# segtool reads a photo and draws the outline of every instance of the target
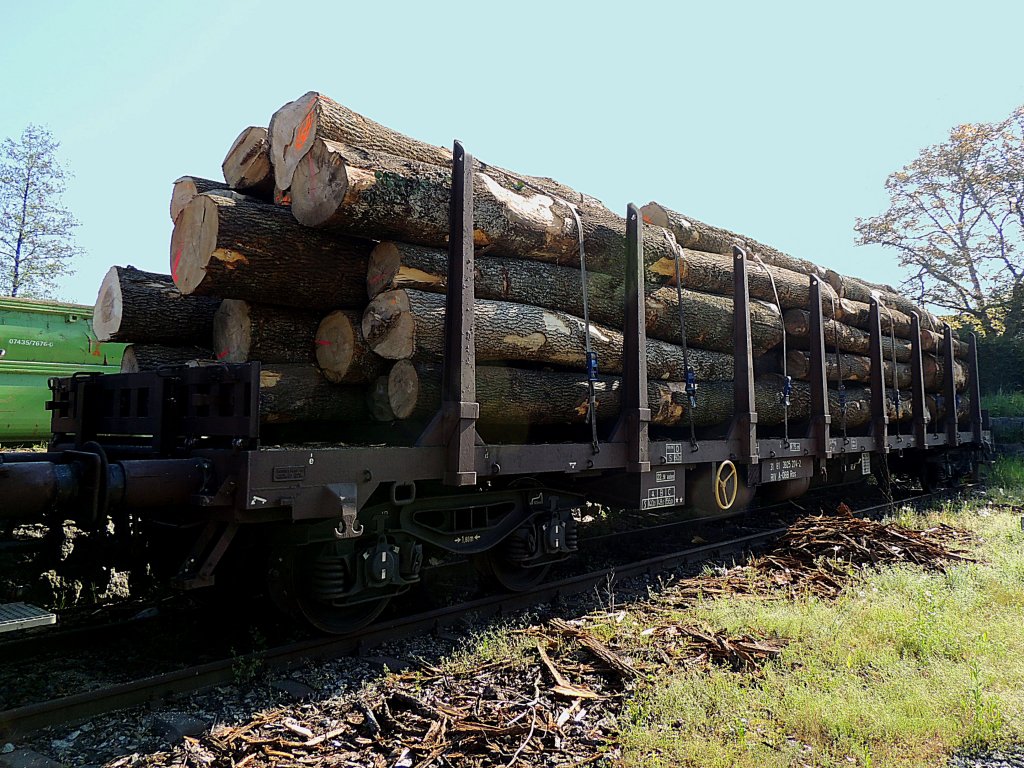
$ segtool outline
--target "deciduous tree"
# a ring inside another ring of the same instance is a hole
[[[17,140],[6,138],[0,146],[0,295],[45,297],[53,295],[60,277],[73,273],[71,262],[81,251],[74,242],[74,230],[79,224],[64,206],[61,197],[65,189],[67,172],[57,158],[59,144],[48,129],[29,124]]]
[[[902,286],[918,300],[950,310],[988,333],[998,330],[1024,277],[1024,105],[1001,122],[960,125],[951,130],[948,140],[924,149],[914,161],[889,176],[885,184],[890,197],[888,209],[879,216],[856,220],[859,244],[879,244],[897,250],[901,264],[910,271]]]

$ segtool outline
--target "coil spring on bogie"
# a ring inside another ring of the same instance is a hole
[[[344,556],[322,553],[313,564],[310,582],[311,595],[318,601],[329,602],[345,597],[352,588],[352,580],[350,570]]]
[[[537,538],[535,526],[530,525],[516,530],[506,539],[502,548],[504,557],[512,561],[521,561],[533,556],[537,549]]]
[[[567,550],[574,551],[578,549],[579,539],[579,527],[575,519],[569,518],[565,523],[565,540]]]

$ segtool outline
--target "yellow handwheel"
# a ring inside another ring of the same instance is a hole
[[[737,468],[731,460],[726,460],[718,464],[715,474],[714,493],[717,506],[724,511],[730,509],[736,501],[739,485]]]

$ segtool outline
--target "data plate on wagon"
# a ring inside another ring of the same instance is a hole
[[[777,482],[807,477],[812,477],[814,470],[814,457],[793,457],[791,458],[781,458],[762,460],[761,465],[761,483]]]

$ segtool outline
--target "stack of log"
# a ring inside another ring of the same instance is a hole
[[[231,146],[223,163],[224,182],[185,176],[173,184],[170,277],[112,268],[98,298],[97,325],[110,339],[133,341],[133,365],[144,370],[167,359],[143,356],[145,347],[174,345],[179,357],[262,362],[262,414],[267,423],[426,420],[439,409],[444,328],[451,151],[412,139],[364,117],[318,93],[309,93],[277,110],[266,127],[247,127]],[[846,384],[845,419],[851,428],[869,422],[868,302],[874,297],[882,303],[887,383],[910,387],[910,312],[918,312],[923,330],[927,390],[941,393],[940,322],[888,287],[858,281],[651,203],[643,207],[647,350],[650,405],[655,426],[720,426],[731,417],[733,378],[733,244],[747,249],[759,424],[770,428],[788,416],[780,400],[782,374],[796,378],[788,418],[797,421],[809,415],[808,373],[809,275],[820,277],[826,296],[828,371],[835,411],[840,405],[838,382]],[[583,424],[591,407],[584,360],[588,334],[602,373],[595,386],[596,417],[606,423],[618,417],[623,348],[623,296],[626,221],[597,200],[554,181],[475,162],[474,183],[477,389],[482,426]],[[689,366],[700,386],[692,415],[684,385]],[[910,418],[910,392],[904,392],[899,413],[891,402],[890,418]],[[579,240],[583,241],[587,271],[580,270]],[[584,322],[584,285],[591,322]],[[957,383],[962,388],[965,369],[957,365]]]

